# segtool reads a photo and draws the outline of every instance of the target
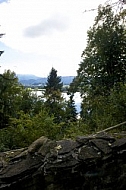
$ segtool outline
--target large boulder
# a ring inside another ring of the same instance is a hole
[[[0,190],[23,190],[88,190],[121,190],[126,189],[126,137],[117,139],[105,133],[92,136],[81,136],[77,137],[75,141],[71,140],[67,140],[53,141],[44,137],[42,137],[31,144],[28,148],[15,151],[12,151],[0,154]]]

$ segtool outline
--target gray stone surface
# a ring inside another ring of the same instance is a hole
[[[126,138],[116,139],[107,134],[98,134],[98,135],[83,137],[77,137],[75,141],[71,140],[67,140],[53,141],[44,137],[42,137],[31,144],[28,148],[20,150],[7,152],[3,153],[0,153],[0,190],[42,190],[113,190],[121,190],[126,189]]]

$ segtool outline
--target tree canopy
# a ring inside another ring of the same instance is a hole
[[[98,8],[98,14],[95,19],[93,26],[88,30],[87,35],[87,45],[82,54],[82,60],[79,66],[76,77],[71,85],[72,91],[79,90],[83,99],[81,106],[82,110],[81,115],[85,122],[88,121],[88,124],[95,127],[99,125],[106,127],[105,118],[107,122],[108,113],[111,115],[111,119],[109,118],[110,125],[113,120],[120,122],[120,119],[115,119],[115,115],[119,115],[111,108],[115,106],[119,107],[119,105],[115,105],[113,98],[120,97],[119,91],[123,92],[123,97],[125,93],[126,75],[126,28],[125,21],[126,10],[121,9],[120,11],[115,12],[112,7],[108,5],[104,7],[100,5]],[[125,101],[123,101],[123,102],[125,106]],[[122,117],[124,118],[125,113]],[[102,118],[104,114],[104,119]]]
[[[113,12],[111,6],[109,6],[109,5],[105,7],[99,6],[98,11],[98,15],[95,19],[95,23],[94,23],[93,27],[91,27],[87,33],[88,36],[87,41],[87,46],[85,50],[83,51],[82,56],[82,61],[79,66],[78,73],[77,77],[79,78],[79,86],[81,89],[83,94],[88,92],[89,90],[93,92],[94,92],[94,96],[96,94],[107,93],[113,86],[119,82],[125,83],[126,79],[126,35],[125,16],[126,12],[124,9],[123,11],[116,14]]]
[[[57,70],[56,70],[53,68],[52,68],[47,79],[47,83],[46,83],[44,96],[46,100],[45,99],[45,104],[46,108],[50,115],[54,115],[56,123],[57,122],[61,122],[63,113],[64,112],[62,108],[63,108],[63,100],[62,91],[63,83],[61,81],[61,77],[57,76]]]
[[[61,77],[59,76],[57,76],[57,70],[55,70],[52,66],[52,68],[49,75],[47,79],[47,82],[45,87],[46,91],[50,91],[54,90],[52,91],[59,90],[60,90],[60,92],[63,86],[63,83],[61,81]]]

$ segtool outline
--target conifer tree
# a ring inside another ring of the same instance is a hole
[[[68,102],[67,100],[66,113],[66,120],[67,118],[66,122],[69,122],[67,121],[72,122],[78,121],[77,120],[77,111],[75,106],[75,102],[73,98],[74,97],[74,93],[73,93],[71,94],[70,95]]]
[[[44,96],[46,100],[45,102],[45,106],[47,110],[49,113],[49,115],[53,115],[55,119],[54,119],[56,123],[60,123],[63,119],[64,112],[63,107],[64,101],[62,100],[64,100],[62,95],[62,91],[63,83],[61,81],[61,77],[57,76],[57,70],[56,70],[53,68],[52,68],[49,75],[47,79],[47,83],[46,83]]]

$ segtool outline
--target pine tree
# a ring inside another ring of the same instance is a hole
[[[64,113],[63,107],[64,103],[64,100],[62,96],[62,91],[63,83],[61,81],[61,77],[57,76],[57,70],[56,70],[53,68],[52,68],[49,75],[47,79],[47,83],[46,83],[44,96],[46,100],[45,102],[45,106],[47,110],[49,113],[49,115],[53,115],[55,119],[54,119],[56,123],[60,123],[62,121]]]
[[[56,70],[53,68],[52,68],[49,75],[47,79],[47,82],[45,88],[47,92],[48,90],[48,92],[53,90],[53,91],[57,90],[55,91],[60,90],[61,92],[63,85],[63,83],[61,81],[61,77],[57,76],[57,70]]]
[[[73,92],[72,95],[71,93],[68,102],[67,100],[66,113],[66,122],[69,122],[67,121],[72,122],[78,121],[77,120],[77,111],[75,106],[75,102],[73,98],[74,96]]]

